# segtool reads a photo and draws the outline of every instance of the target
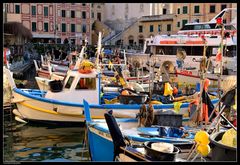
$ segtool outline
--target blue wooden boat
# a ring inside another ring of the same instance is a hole
[[[193,129],[188,127],[184,127],[185,131],[189,133],[185,138],[179,137],[173,137],[167,136],[165,137],[159,136],[159,127],[155,126],[151,127],[138,127],[138,120],[133,118],[124,118],[120,119],[116,119],[116,121],[119,126],[124,137],[133,145],[142,145],[143,143],[148,141],[153,142],[165,142],[174,144],[179,145],[192,147],[194,135],[199,129]],[[114,155],[114,144],[107,124],[105,120],[98,119],[93,121],[91,117],[88,102],[83,101],[86,120],[88,137],[88,141],[89,151],[92,161],[113,161],[115,156]],[[114,116],[114,111],[113,114]]]

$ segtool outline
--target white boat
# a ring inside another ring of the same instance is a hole
[[[141,63],[147,68],[146,62],[150,60],[149,53],[150,55],[150,50],[153,55],[151,59],[153,63],[157,63],[160,67],[158,69],[159,75],[164,74],[163,68],[169,73],[176,73],[178,81],[181,82],[191,83],[195,84],[200,81],[200,67],[203,57],[204,48],[206,45],[206,56],[208,57],[209,65],[206,75],[212,82],[211,84],[217,84],[218,78],[214,69],[217,66],[216,57],[222,37],[219,33],[210,33],[213,31],[218,31],[222,29],[215,29],[216,23],[216,18],[223,17],[225,12],[231,10],[237,10],[235,9],[225,9],[221,12],[209,22],[201,23],[190,23],[185,26],[191,27],[194,26],[198,26],[203,28],[208,25],[210,27],[206,29],[200,29],[196,30],[192,29],[186,30],[182,30],[176,35],[157,35],[151,38],[147,38],[145,44],[145,48],[144,53],[127,54],[128,61],[132,61],[137,60]],[[225,25],[224,33],[229,32],[230,36],[223,39],[224,50],[223,54],[222,63],[225,71],[221,79],[222,83],[229,75],[236,75],[237,71],[237,52],[236,54],[237,46],[236,39],[237,37],[236,32],[236,28],[231,24],[230,30]],[[179,59],[179,54],[186,57]],[[166,66],[170,67],[171,69],[167,68]]]
[[[81,73],[77,70],[70,70],[69,73],[65,79],[63,85],[58,81],[53,81],[51,85],[51,90],[45,91],[34,89],[21,89],[17,88],[11,75],[8,69],[4,68],[4,71],[10,83],[13,97],[12,102],[16,103],[18,110],[13,113],[23,120],[28,120],[49,121],[53,122],[57,121],[62,122],[84,122],[85,118],[84,116],[83,103],[83,99],[87,100],[90,105],[93,118],[103,118],[103,114],[108,110],[112,109],[116,117],[135,118],[142,104],[104,104],[102,100],[106,98],[116,98],[119,94],[113,93],[113,92],[101,94],[101,74],[94,69],[93,69],[91,73],[85,74]],[[157,104],[153,106],[155,110],[162,109],[174,109],[174,104]],[[189,114],[188,111],[189,103],[182,103],[180,107],[181,109],[179,113],[186,116]],[[218,99],[212,99],[213,104],[217,103]],[[146,94],[141,96],[146,99]]]

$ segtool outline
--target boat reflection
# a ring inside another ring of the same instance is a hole
[[[83,142],[85,131],[83,127],[58,127],[54,126],[48,127],[42,126],[38,126],[31,124],[25,125],[13,125],[10,129],[10,127],[6,130],[5,134],[7,135],[4,140],[4,144],[5,161],[40,161],[48,162],[55,161],[62,161],[66,162],[79,161],[89,161],[88,149],[83,146]]]

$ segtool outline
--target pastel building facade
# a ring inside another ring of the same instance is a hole
[[[87,39],[91,44],[91,20],[90,13],[91,9],[90,3],[5,3],[5,9],[7,13],[7,17],[6,21],[9,22],[15,21],[16,22],[21,22],[26,28],[30,29],[33,35],[33,40],[43,42],[53,42],[62,43],[66,39],[73,44],[81,44]]]

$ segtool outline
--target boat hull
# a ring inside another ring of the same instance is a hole
[[[85,120],[84,112],[82,103],[59,101],[58,100],[43,98],[46,92],[39,90],[33,89],[31,90],[27,89],[23,89],[13,88],[13,95],[14,97],[13,102],[15,102],[18,110],[21,115],[20,117],[23,119],[34,120],[57,121],[64,122],[84,122]],[[109,110],[113,110],[113,113],[116,118],[136,118],[136,114],[138,113],[141,106],[140,104],[100,104],[102,105],[96,104],[90,104],[91,112],[93,119],[103,119],[105,113]],[[174,104],[159,104],[154,106],[154,110],[169,109],[174,109]],[[178,112],[187,118],[188,112],[189,103],[182,103],[180,112]],[[217,103],[218,99],[212,100],[213,104]]]
[[[113,156],[114,149],[113,151],[114,146],[112,140],[111,140],[111,136],[108,134],[110,137],[102,136],[95,132],[90,128],[88,128],[88,138],[89,148],[89,152],[91,159],[91,161],[113,161],[114,159],[114,154]],[[99,150],[100,148],[101,150],[101,151]]]
[[[114,161],[114,147],[113,142],[111,136],[108,131],[103,128],[95,126],[94,122],[87,124],[88,136],[88,141],[89,151],[91,158],[92,161]],[[164,142],[176,144],[181,145],[179,144],[185,145],[187,144],[192,146],[193,142],[191,139],[184,139],[182,140],[178,138],[174,139],[170,138],[164,138],[152,137],[154,138],[136,137],[135,135],[125,134],[123,135],[127,136],[130,141],[131,144],[138,145],[142,145],[142,143],[147,141],[158,142]]]

